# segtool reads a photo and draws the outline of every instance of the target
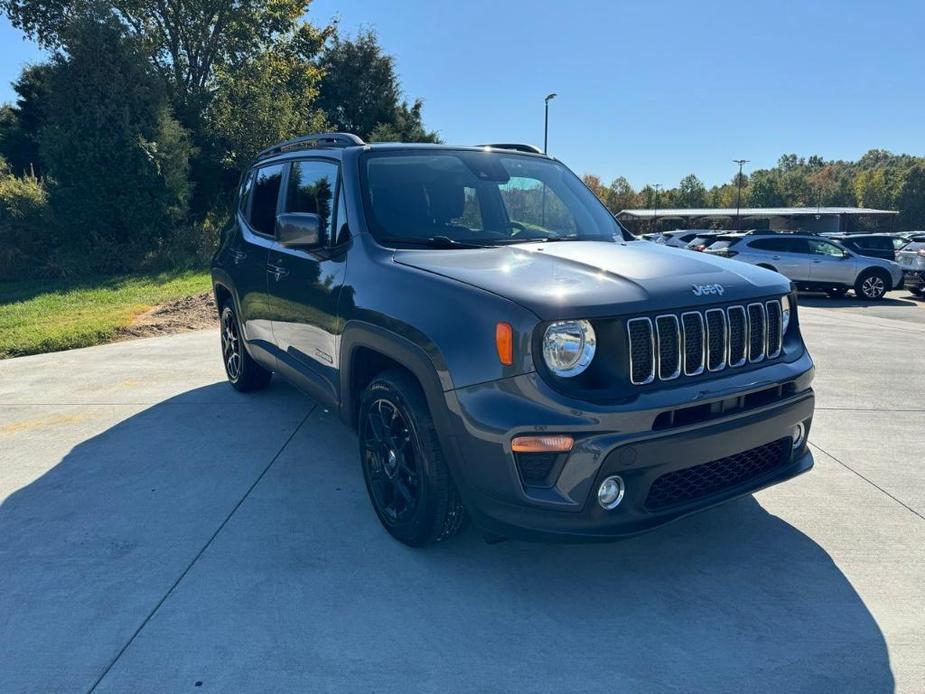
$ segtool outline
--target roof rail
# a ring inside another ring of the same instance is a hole
[[[497,149],[504,149],[517,151],[536,154],[545,154],[539,147],[530,144],[514,143],[493,143],[489,144],[476,145],[479,147],[485,147]]]
[[[351,133],[332,132],[330,133],[320,133],[303,136],[282,142],[276,144],[259,152],[255,158],[258,160],[284,152],[317,147],[338,147],[361,146],[367,144],[359,137]]]

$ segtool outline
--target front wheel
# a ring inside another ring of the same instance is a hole
[[[885,273],[877,270],[865,270],[858,278],[855,284],[855,293],[858,298],[870,300],[881,300],[884,296],[888,289],[889,280]]]
[[[363,393],[359,409],[358,428],[361,463],[370,500],[381,523],[394,538],[410,546],[420,546],[440,541],[457,533],[463,524],[465,512],[444,460],[439,441],[423,393],[415,380],[403,370],[390,370],[376,377]]]

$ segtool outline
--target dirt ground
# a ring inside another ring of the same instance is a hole
[[[213,296],[208,292],[176,300],[153,308],[135,318],[132,324],[120,330],[121,339],[156,336],[214,327],[218,327],[218,316]]]

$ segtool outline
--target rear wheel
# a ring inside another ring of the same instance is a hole
[[[855,293],[858,298],[870,300],[881,300],[887,291],[889,286],[889,277],[883,272],[879,270],[865,270],[858,278],[855,284]]]
[[[359,409],[358,428],[361,463],[370,500],[381,523],[394,538],[410,546],[420,546],[441,541],[457,533],[463,524],[465,512],[444,460],[440,444],[423,393],[415,380],[403,370],[389,370],[376,377],[363,393]]]
[[[262,389],[268,385],[272,376],[272,372],[265,369],[252,358],[245,347],[237,315],[230,301],[222,305],[221,314],[221,342],[223,362],[229,383],[238,390],[244,392]]]

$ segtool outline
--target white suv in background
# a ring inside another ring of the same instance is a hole
[[[858,255],[835,242],[815,234],[803,233],[765,233],[720,237],[704,252],[729,258],[777,271],[791,279],[799,289],[824,291],[831,296],[841,296],[852,287],[859,299],[880,300],[887,291],[901,288],[903,284],[903,271],[896,262]]]

